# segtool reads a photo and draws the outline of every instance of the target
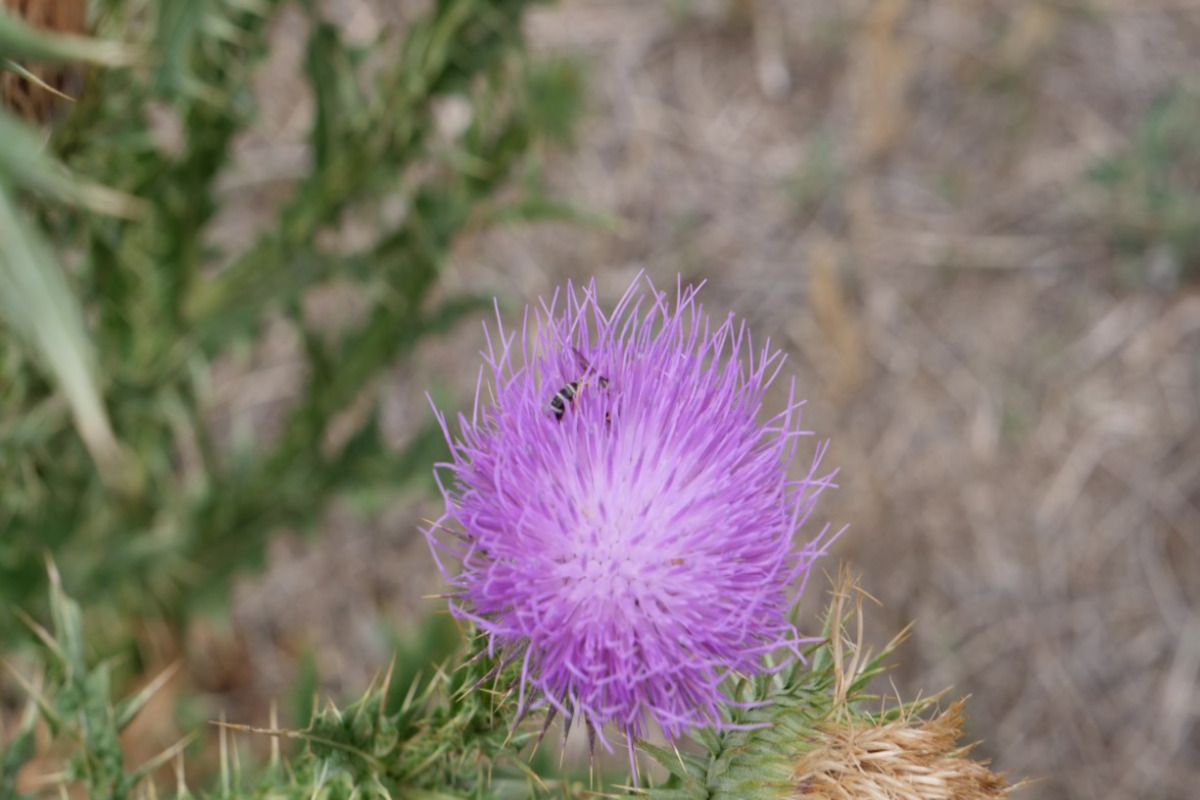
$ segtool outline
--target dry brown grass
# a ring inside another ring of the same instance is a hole
[[[841,466],[841,489],[821,512],[850,529],[838,549],[867,573],[863,585],[884,602],[873,626],[886,632],[916,621],[896,679],[902,697],[950,685],[973,696],[969,735],[1002,772],[1041,779],[1020,793],[1024,798],[1191,798],[1200,777],[1200,411],[1200,294],[1188,286],[1161,292],[1121,281],[1085,175],[1096,160],[1125,146],[1157,93],[1200,67],[1200,4],[1175,0],[957,0],[733,1],[570,0],[537,12],[528,29],[537,48],[585,59],[591,67],[591,111],[574,152],[547,153],[547,171],[560,195],[623,220],[616,232],[551,224],[489,232],[462,244],[446,284],[493,289],[518,302],[592,273],[612,297],[641,269],[670,286],[676,273],[708,280],[707,304],[750,316],[755,331],[785,347],[809,399],[808,426],[834,440],[828,463]],[[411,608],[412,584],[395,576],[431,573],[420,550],[400,541],[411,526],[402,513],[365,533],[336,519],[317,555],[278,554],[276,572],[243,592],[239,616],[246,628],[286,640],[305,635],[347,655],[321,669],[351,684],[377,666],[371,632],[344,623],[371,609]],[[478,331],[473,325],[383,392],[400,419],[421,420],[419,389],[434,376],[470,392]],[[929,728],[900,728],[877,736],[948,736],[958,720],[951,714]]]

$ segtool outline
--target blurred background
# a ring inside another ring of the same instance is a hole
[[[430,614],[440,584],[417,526],[439,513],[428,467],[443,452],[425,393],[450,410],[471,403],[490,297],[516,322],[525,302],[592,275],[610,303],[643,271],[662,287],[704,279],[706,307],[717,316],[733,310],[784,351],[841,488],[823,498],[814,524],[848,525],[825,569],[850,560],[881,605],[868,614],[880,643],[915,622],[887,689],[906,699],[947,689],[971,695],[969,733],[997,769],[1036,779],[1021,798],[1193,798],[1200,775],[1200,174],[1200,4],[1170,0],[564,0],[557,3],[330,1],[239,6],[199,1],[173,19],[135,3],[92,4],[100,34],[185,54],[157,69],[101,69],[52,135],[50,149],[81,175],[149,201],[149,207],[81,211],[32,193],[26,227],[44,232],[78,305],[76,344],[109,413],[112,438],[78,435],[87,401],[59,396],[71,363],[10,305],[0,336],[0,605],[39,613],[49,551],[112,651],[125,647],[130,682],[181,656],[186,666],[138,734],[156,748],[186,713],[262,721],[272,700],[297,697],[298,719],[314,687],[341,697],[358,693]],[[7,608],[0,611],[0,645],[18,658],[27,635]]]

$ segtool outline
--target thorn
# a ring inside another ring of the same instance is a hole
[[[178,753],[176,760],[176,768],[175,773],[177,787],[176,792],[176,796],[181,798],[190,796],[190,792],[188,791],[185,776],[183,762],[182,753]]]
[[[209,724],[225,729],[243,732],[286,738],[304,738],[303,732],[295,731],[288,729],[274,728],[263,728],[240,723],[230,723],[223,720],[209,720]]]
[[[520,761],[518,761],[513,764],[528,779],[532,781],[544,792],[548,792],[549,788],[542,778],[531,766]],[[490,784],[491,772],[494,765],[490,761],[488,765],[489,775],[489,782]]]
[[[177,767],[177,783],[182,777],[182,755],[185,748],[199,736],[198,732],[192,732],[141,765],[133,773],[136,780],[149,775],[171,759],[178,756],[179,761]],[[184,796],[187,792],[186,783],[179,783],[182,789],[178,796]]]
[[[65,661],[65,655],[53,635],[23,610],[14,606],[13,611],[24,624],[29,627],[45,646],[53,652],[61,659]]]
[[[487,682],[495,678],[506,668],[515,662],[520,652],[515,652],[510,655],[505,657],[502,661],[494,666],[482,677],[473,685],[462,690],[458,694],[460,697],[469,695],[479,689]],[[467,662],[460,666],[464,667],[470,665],[484,656],[487,651],[480,651],[480,653]]]
[[[320,773],[314,778],[313,791],[311,797],[315,800],[319,795],[327,779],[329,766],[329,762],[326,760],[322,762]]]
[[[182,665],[182,661],[177,660],[161,672],[136,695],[130,698],[126,707],[119,716],[117,722],[118,731],[123,730],[149,702],[170,680],[178,672]]]
[[[280,764],[280,749],[278,737],[270,737],[270,759],[269,764],[272,772],[278,771]],[[276,700],[272,699],[270,704],[269,715],[269,722],[272,729],[278,729],[278,709]]]
[[[232,754],[232,782],[235,784],[240,784],[242,774],[240,760],[240,752],[238,748],[236,736],[231,736]]]
[[[381,689],[381,693],[385,699],[388,695],[390,691],[390,685],[394,676],[396,664],[396,654],[393,650],[392,656],[384,677]]]
[[[39,776],[34,776],[29,782],[35,787],[56,786],[61,790],[65,787],[69,779],[67,771],[62,771]]]
[[[564,757],[566,750],[566,746],[568,737],[572,722],[572,717],[565,715],[562,739],[562,746],[560,750],[559,768],[562,769],[564,761]]]
[[[224,724],[226,720],[226,713],[223,707],[220,712],[220,720],[222,724],[219,728],[219,757],[221,784],[224,794],[228,797],[230,790],[230,778],[228,744],[228,732],[229,728]]]
[[[420,520],[432,529],[440,529],[445,531],[456,538],[462,540],[466,540],[466,535],[465,531],[456,530],[445,525],[439,522],[422,517]]]
[[[48,574],[52,587],[61,591],[61,577],[58,571],[52,555],[48,549],[44,553],[44,558]]]
[[[552,704],[546,715],[544,723],[531,752],[529,758],[530,762],[534,758],[547,732],[557,715],[558,711]]]
[[[422,676],[419,670],[414,676],[403,701],[401,706],[404,710],[410,708],[415,699],[417,690],[420,685]]]
[[[671,745],[677,757],[680,766],[682,770],[686,771],[686,766],[682,759],[682,756],[674,740],[671,740]]]
[[[595,729],[593,723],[587,722],[588,740],[589,768],[589,786],[594,789],[595,783],[595,760],[594,756],[595,738]]]
[[[361,705],[365,703],[376,690],[379,679],[379,673],[377,669],[371,677],[356,705]]]
[[[394,650],[392,656],[382,682],[376,722],[376,730],[382,729],[386,709],[388,705],[388,701],[391,683],[393,679],[395,670],[397,656]]]
[[[42,678],[40,676],[35,686],[12,665],[6,661],[0,659],[0,663],[8,670],[16,681],[30,698],[30,702],[34,704],[42,715],[56,725],[61,725],[61,719],[49,702],[41,693]]]

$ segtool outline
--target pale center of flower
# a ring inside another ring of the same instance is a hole
[[[598,547],[584,551],[577,556],[578,572],[576,580],[576,591],[582,597],[614,600],[624,598],[629,594],[630,588],[637,580],[639,571],[629,550],[609,543],[605,543]]]
[[[634,535],[634,524],[609,519],[577,531],[572,541],[564,542],[554,570],[560,596],[572,610],[571,614],[579,621],[598,618],[629,617],[651,597],[657,597],[664,594],[661,582],[680,569],[671,565],[681,561],[659,551],[642,537]]]

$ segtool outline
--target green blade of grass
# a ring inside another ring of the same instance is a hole
[[[145,205],[141,200],[74,175],[48,153],[37,134],[10,114],[0,111],[0,141],[5,143],[0,149],[0,178],[6,178],[12,185],[50,196],[55,199],[101,213],[133,219],[145,210]]]
[[[71,291],[62,267],[37,229],[19,215],[7,187],[0,184],[0,312],[41,357],[60,385],[70,404],[79,433],[105,479],[112,488],[135,490],[137,473],[128,455],[116,440],[103,404],[93,369],[93,356],[81,309]]]
[[[0,8],[0,50],[6,58],[29,59],[40,61],[59,61],[82,62],[105,66],[122,66],[137,62],[137,51],[125,44],[72,35],[49,33],[35,29],[4,8]]]

